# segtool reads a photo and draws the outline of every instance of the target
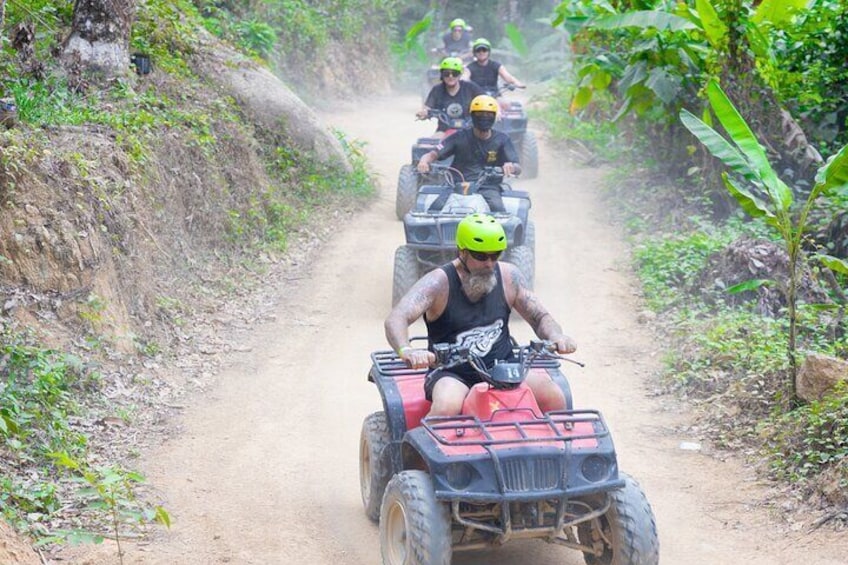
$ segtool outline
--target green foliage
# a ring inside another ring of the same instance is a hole
[[[787,25],[774,31],[774,59],[780,63],[767,69],[771,76],[770,84],[774,85],[781,99],[793,109],[793,113],[802,119],[808,136],[818,145],[820,152],[829,153],[848,143],[848,67],[844,64],[848,57],[848,5],[838,0],[817,0]]]
[[[608,120],[602,121],[595,121],[592,114],[581,112],[572,113],[569,108],[574,92],[575,87],[567,80],[558,80],[553,83],[544,98],[544,111],[532,114],[533,116],[544,120],[552,138],[560,140],[575,140],[587,142],[603,154],[602,156],[612,161],[621,153],[621,147],[616,143],[619,133],[618,128]],[[602,112],[611,110],[611,104],[606,101],[596,100],[596,108],[600,106]]]
[[[50,454],[57,466],[68,470],[74,474],[74,481],[82,486],[78,492],[86,502],[84,510],[95,513],[108,515],[112,538],[117,542],[119,561],[123,563],[123,553],[120,546],[121,539],[125,536],[127,527],[135,527],[154,522],[170,527],[171,522],[169,513],[161,506],[149,507],[139,502],[135,496],[135,487],[145,480],[140,474],[115,467],[91,467],[63,452],[57,452]],[[80,542],[101,543],[105,537],[102,533],[83,530],[57,531],[41,542],[46,543],[64,539],[73,543]]]
[[[631,112],[643,119],[671,123],[679,108],[685,103],[693,99],[699,87],[699,77],[705,65],[704,41],[697,25],[688,19],[660,9],[619,13],[608,3],[588,3],[576,0],[562,2],[558,7],[554,25],[563,25],[572,35],[575,48],[575,75],[579,85],[572,100],[571,112],[585,108],[601,93],[611,90],[616,94],[618,105],[614,121]]]
[[[239,45],[250,52],[254,52],[263,57],[267,57],[271,53],[277,42],[277,35],[274,29],[267,23],[253,19],[236,22],[233,28],[238,37]]]
[[[346,139],[340,132],[336,132],[351,168],[349,172],[341,167],[324,164],[299,152],[292,146],[277,146],[270,158],[269,172],[276,182],[267,188],[252,201],[250,207],[245,211],[229,210],[229,239],[235,243],[249,241],[279,251],[286,250],[290,233],[309,220],[313,208],[326,207],[328,202],[334,199],[366,199],[373,196],[375,183],[373,176],[369,170],[362,143]]]
[[[686,292],[695,287],[695,283],[701,275],[710,255],[724,248],[735,238],[735,234],[728,231],[711,233],[699,230],[688,235],[672,234],[661,235],[645,238],[634,250],[634,256],[649,307],[659,312],[690,300]]]
[[[54,351],[42,349],[27,344],[24,337],[5,332],[0,350],[0,377],[0,435],[6,448],[18,453],[18,457],[34,460],[61,446],[80,452],[86,445],[85,437],[71,429],[68,418],[79,412],[79,406],[74,397],[74,390],[87,386],[93,381],[79,372],[81,363],[77,358]]]
[[[786,413],[776,413],[761,426],[761,433],[768,445],[771,467],[776,476],[793,481],[806,481],[829,467],[841,465],[842,471],[838,487],[842,489],[848,488],[848,469],[844,464],[848,456],[848,383],[843,381],[827,396],[819,401],[814,401]]]
[[[81,408],[76,399],[79,393],[96,382],[97,375],[86,375],[78,358],[32,345],[25,336],[4,329],[0,341],[0,453],[6,461],[22,461],[44,465],[48,460],[48,454],[60,448],[78,456],[86,453],[87,443],[86,437],[73,429],[70,420],[81,412]],[[9,474],[0,479],[0,501],[4,516],[20,527],[46,519],[61,506],[49,470],[44,469],[38,476],[28,477],[26,481]],[[0,470],[6,467],[0,462]]]
[[[0,503],[3,517],[22,529],[30,531],[45,543],[62,539],[86,539],[86,532],[46,532],[46,526],[64,506],[54,466],[72,469],[79,474],[76,480],[86,485],[80,493],[88,502],[87,511],[96,522],[98,516],[107,515],[115,537],[125,534],[118,528],[124,524],[157,521],[169,525],[169,515],[162,508],[148,508],[134,498],[133,488],[142,478],[135,473],[113,468],[95,469],[87,467],[88,439],[75,429],[72,420],[82,418],[85,409],[77,399],[99,387],[99,375],[88,371],[77,357],[33,345],[27,336],[5,329],[0,337],[0,464]],[[28,476],[22,478],[7,472],[10,462],[27,462],[29,470]],[[98,539],[96,534],[87,539]]]
[[[380,35],[385,23],[392,20],[395,0],[368,1],[364,0],[280,0],[272,2],[257,0],[242,3],[223,0],[193,0],[207,30],[271,61],[276,55],[282,54],[286,65],[307,63],[313,58],[322,56],[332,41],[354,43],[370,34]]]
[[[788,305],[789,333],[788,351],[794,374],[797,330],[797,293],[803,264],[802,245],[808,227],[807,218],[819,196],[825,196],[848,185],[848,146],[843,148],[818,170],[815,185],[799,211],[793,210],[794,198],[793,193],[772,168],[765,152],[748,125],[715,81],[710,81],[707,88],[711,108],[726,132],[727,139],[704,122],[685,110],[681,111],[681,122],[718,158],[736,175],[746,182],[739,182],[725,172],[722,177],[729,192],[746,212],[754,218],[761,218],[780,235],[789,258],[788,281],[783,281]]]
[[[149,55],[157,69],[179,76],[186,77],[192,75],[186,62],[188,56],[194,53],[198,40],[197,31],[200,27],[201,20],[197,10],[190,0],[149,0],[137,4],[136,18],[131,31],[131,49],[135,52],[139,52]]]
[[[399,71],[409,66],[411,59],[423,64],[427,59],[427,52],[423,42],[426,32],[431,28],[433,16],[433,11],[429,12],[420,20],[411,25],[400,42],[395,42],[391,44],[391,51],[395,59],[395,66]]]

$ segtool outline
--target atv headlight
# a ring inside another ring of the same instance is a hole
[[[450,463],[445,470],[445,477],[446,481],[451,488],[455,490],[465,490],[470,484],[473,477],[473,472],[470,465],[463,463]]]
[[[605,458],[595,455],[589,455],[583,462],[581,466],[581,472],[586,479],[591,482],[600,482],[606,480],[609,476],[610,470],[610,466],[608,462]]]
[[[419,243],[425,243],[429,241],[433,235],[433,231],[432,227],[424,226],[420,226],[412,229],[412,236],[411,241]]]

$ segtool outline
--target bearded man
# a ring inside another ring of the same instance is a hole
[[[515,309],[529,324],[539,338],[552,341],[560,354],[574,353],[576,346],[528,287],[519,269],[510,263],[497,261],[508,244],[503,227],[494,217],[484,214],[472,214],[462,219],[457,226],[456,239],[458,255],[454,260],[422,277],[396,305],[385,321],[386,336],[390,345],[410,368],[418,369],[430,367],[436,360],[432,348],[435,343],[449,343],[467,346],[482,359],[488,370],[496,361],[513,359],[513,351],[508,324],[511,311]],[[468,363],[452,368],[450,372],[431,372],[424,381],[426,398],[431,401],[430,416],[452,416],[460,413],[465,397],[472,386],[482,380]],[[561,389],[544,372],[531,372],[526,380],[543,412],[567,408]],[[425,320],[429,344],[427,349],[414,348],[409,342],[408,327],[423,315]]]

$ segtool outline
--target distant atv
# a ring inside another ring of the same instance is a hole
[[[423,175],[417,171],[417,165],[423,155],[437,148],[442,138],[430,136],[417,139],[411,150],[411,163],[402,166],[399,173],[396,194],[396,216],[401,221],[404,216],[414,205],[419,188],[424,184],[438,182],[440,178],[431,174]],[[429,109],[427,119],[436,119],[448,127],[445,136],[459,129],[463,129],[469,125],[470,121],[467,117],[463,117],[463,110],[460,104],[452,104],[446,111],[437,109]],[[448,164],[453,160],[450,158],[439,163]]]
[[[499,118],[495,125],[494,129],[507,134],[513,142],[519,154],[519,161],[522,167],[522,178],[535,178],[538,174],[538,146],[536,138],[533,132],[527,129],[528,121],[528,115],[521,102],[513,100],[506,100],[499,98],[505,91],[513,91],[516,87],[508,83],[496,91],[488,93],[498,99],[500,106]]]
[[[456,255],[455,237],[457,225],[466,215],[477,212],[491,214],[504,228],[508,242],[502,260],[514,264],[522,273],[532,289],[535,273],[535,228],[529,217],[531,202],[528,192],[513,190],[509,184],[503,182],[503,170],[499,167],[486,167],[478,180],[472,183],[464,182],[452,184],[453,177],[447,172],[455,170],[444,164],[431,164],[431,169],[440,172],[445,179],[439,185],[424,185],[419,190],[414,208],[403,217],[406,243],[395,250],[392,303],[396,304],[423,274],[452,260]],[[492,212],[482,195],[477,192],[482,185],[501,184],[505,212]],[[444,191],[452,191],[441,210],[430,210],[431,205]]]
[[[497,363],[489,370],[467,345],[431,344],[437,360],[433,371],[447,371],[462,363],[470,363],[483,381],[471,387],[458,416],[426,416],[431,406],[424,393],[426,371],[409,369],[394,351],[374,351],[368,380],[375,383],[382,397],[383,411],[372,413],[363,422],[360,443],[360,488],[366,515],[379,523],[382,565],[448,565],[456,552],[501,546],[514,539],[536,539],[582,552],[586,565],[659,565],[659,544],[654,514],[638,482],[619,470],[616,453],[608,427],[598,410],[572,408],[570,389],[551,342],[533,341],[527,346],[513,348],[516,360]],[[525,379],[530,372],[545,373],[564,392],[567,408],[543,413]]]

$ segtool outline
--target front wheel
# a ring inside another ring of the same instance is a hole
[[[364,421],[361,432],[360,447],[360,485],[361,495],[366,515],[374,522],[379,520],[381,501],[387,485],[391,477],[391,470],[388,455],[385,451],[390,442],[390,435],[386,415],[383,411],[370,414]]]
[[[582,544],[597,547],[600,554],[584,553],[584,559],[587,565],[657,565],[659,561],[659,545],[654,515],[645,495],[638,483],[631,477],[623,473],[619,475],[625,482],[624,488],[608,493],[611,498],[611,505],[604,515],[578,527],[578,536]]]
[[[407,470],[395,475],[387,486],[381,507],[380,524],[380,534],[381,552],[384,565],[450,565],[452,556],[450,512],[447,504],[439,502],[436,498],[430,477],[425,471]]]
[[[418,185],[419,177],[417,173],[411,165],[403,165],[400,169],[396,194],[396,215],[399,220],[402,220],[406,213],[414,207],[419,186]]]

